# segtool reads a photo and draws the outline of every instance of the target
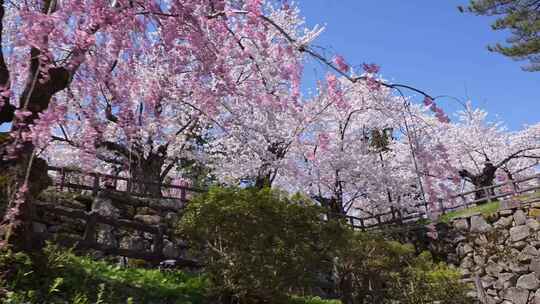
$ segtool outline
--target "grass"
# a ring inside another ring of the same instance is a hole
[[[515,200],[523,202],[534,199],[540,198],[540,191],[537,190],[536,192],[528,194],[521,195],[514,198]]]
[[[479,213],[484,216],[488,216],[497,212],[500,206],[500,201],[491,201],[491,202],[484,204],[464,209],[452,211],[441,216],[440,219],[441,222],[447,223],[453,219],[460,217],[467,217]]]
[[[453,211],[445,214],[440,217],[440,221],[447,223],[453,219],[460,217],[467,217],[477,213],[479,213],[484,216],[488,216],[494,214],[499,210],[500,206],[500,201],[491,201],[491,202],[477,206],[472,207],[464,209]],[[513,201],[525,202],[533,199],[540,198],[540,191],[538,191],[529,194],[525,194],[513,197],[512,198]]]

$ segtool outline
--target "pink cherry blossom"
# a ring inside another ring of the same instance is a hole
[[[342,56],[338,55],[339,56],[334,57],[333,61],[336,65],[340,71],[341,71],[344,73],[348,73],[350,69],[350,67]]]

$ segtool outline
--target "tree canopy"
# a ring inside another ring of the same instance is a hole
[[[7,219],[17,218],[32,191],[33,177],[40,180],[37,168],[46,169],[45,160],[56,165],[67,165],[129,177],[137,181],[155,182],[155,186],[137,190],[160,195],[159,185],[167,180],[182,184],[189,183],[194,163],[201,168],[198,180],[215,180],[225,185],[252,184],[260,188],[267,186],[303,193],[339,214],[411,208],[424,200],[433,201],[441,196],[449,196],[459,190],[460,177],[473,181],[473,166],[456,155],[473,154],[475,159],[486,154],[511,172],[524,174],[532,170],[528,162],[522,161],[520,170],[515,159],[538,160],[538,127],[532,126],[518,136],[491,128],[485,133],[452,121],[439,105],[439,99],[414,86],[394,83],[382,78],[377,64],[367,63],[355,66],[338,54],[325,58],[312,43],[325,29],[318,26],[307,27],[298,7],[287,2],[267,0],[232,1],[218,0],[194,1],[127,1],[89,0],[81,1],[37,0],[1,3],[2,39],[0,62],[0,123],[10,125],[9,137],[0,143],[1,169],[16,172]],[[316,60],[328,68],[325,76],[316,83],[314,94],[305,94],[301,88],[304,65],[309,60]],[[471,145],[457,145],[456,139],[476,139],[486,134],[495,140],[467,152]],[[524,137],[523,146],[510,144]],[[481,118],[471,123],[481,125]]]

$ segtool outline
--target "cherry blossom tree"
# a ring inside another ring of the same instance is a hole
[[[13,225],[28,211],[30,197],[44,187],[36,182],[46,169],[45,159],[54,164],[69,164],[126,175],[142,182],[139,191],[161,195],[160,184],[170,177],[180,177],[187,163],[198,161],[212,168],[220,182],[237,183],[248,180],[258,187],[273,186],[309,194],[337,214],[411,208],[423,199],[424,185],[429,201],[442,192],[449,194],[458,172],[478,187],[492,183],[497,167],[513,176],[531,169],[538,160],[538,124],[518,133],[509,133],[485,122],[481,112],[470,111],[454,124],[429,94],[410,86],[391,83],[379,77],[379,66],[365,63],[360,71],[354,70],[341,55],[328,59],[316,52],[311,43],[323,30],[318,27],[307,29],[297,7],[280,1],[186,0],[34,0],[19,2],[0,0],[0,124],[10,125],[9,140],[0,143],[1,169],[15,172],[14,185],[17,189],[5,218]],[[312,58],[326,65],[330,71],[313,98],[303,96],[300,89],[304,60]],[[424,105],[414,104],[404,96],[403,89],[424,96]],[[480,168],[478,158],[489,156],[494,165]]]
[[[458,174],[477,188],[489,186],[494,183],[498,170],[503,172],[510,180],[520,175],[533,172],[540,159],[540,133],[539,124],[533,125],[516,132],[508,132],[500,121],[493,122],[487,121],[487,112],[479,109],[473,109],[469,102],[466,110],[459,113],[459,121],[447,128],[442,135],[449,149],[451,157],[460,170]],[[477,199],[484,197],[485,193],[480,191],[475,194]]]
[[[417,203],[419,188],[415,179],[414,167],[411,161],[410,147],[401,139],[407,135],[404,125],[405,104],[402,98],[391,94],[391,88],[380,86],[375,80],[356,83],[351,82],[346,78],[328,74],[326,84],[320,87],[317,95],[302,104],[300,115],[294,116],[280,116],[278,121],[281,128],[287,130],[286,151],[277,157],[274,153],[273,162],[266,163],[267,168],[273,168],[272,185],[294,192],[299,191],[315,198],[335,215],[343,215],[361,210],[365,213],[372,213],[394,207],[401,208],[413,206],[413,201]],[[247,171],[260,168],[261,161],[251,155],[235,151],[243,166],[231,166],[226,169],[230,176],[244,176]],[[259,144],[260,140],[255,139],[251,146],[264,148],[266,144]]]
[[[16,218],[23,210],[30,173],[33,161],[48,142],[42,135],[51,131],[61,135],[54,138],[99,158],[108,158],[113,154],[137,160],[143,171],[149,166],[162,177],[165,156],[175,159],[180,156],[168,148],[178,149],[177,136],[186,143],[185,132],[195,125],[203,126],[201,116],[212,122],[226,104],[248,100],[274,107],[294,101],[298,97],[300,75],[296,52],[319,31],[304,31],[300,26],[297,11],[287,6],[273,6],[268,1],[144,1],[94,0],[82,1],[38,0],[22,2],[0,2],[2,21],[2,59],[0,63],[2,102],[0,106],[1,122],[11,124],[10,140],[1,145],[2,168],[17,167],[17,172],[23,172],[17,181],[20,192],[6,218]],[[297,41],[294,45],[280,36],[278,28],[286,30]],[[275,94],[286,89],[296,93],[285,99],[273,98]]]

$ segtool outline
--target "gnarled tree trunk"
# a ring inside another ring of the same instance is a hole
[[[131,167],[131,174],[133,181],[132,192],[151,195],[153,197],[161,197],[162,195],[161,189],[162,185],[162,168],[165,162],[165,158],[156,154],[151,153],[147,158],[141,160],[140,163],[133,163]]]
[[[494,195],[494,189],[488,189],[489,193],[484,189],[481,188],[492,186],[494,183],[495,177],[495,173],[498,168],[494,166],[490,162],[486,162],[483,169],[481,173],[477,174],[473,174],[467,170],[463,170],[459,171],[460,176],[469,180],[474,186],[476,191],[475,194],[475,200],[479,200],[485,198],[489,195]],[[483,203],[487,203],[487,200],[482,202]]]

